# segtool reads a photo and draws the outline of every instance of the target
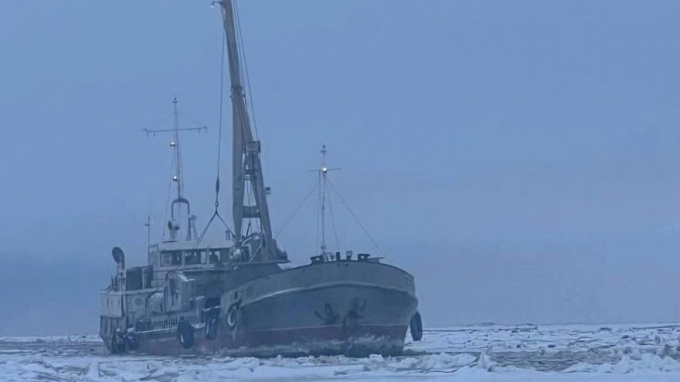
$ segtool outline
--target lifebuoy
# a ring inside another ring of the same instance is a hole
[[[205,327],[205,337],[209,340],[213,340],[217,338],[218,334],[219,317],[220,309],[219,307],[215,307],[208,311]]]
[[[226,319],[227,325],[229,329],[233,329],[236,327],[238,320],[238,312],[240,308],[240,301],[237,301],[230,306],[227,311],[227,315]]]
[[[191,348],[194,344],[194,330],[193,326],[189,322],[185,320],[181,320],[178,324],[177,331],[178,340],[182,348],[187,349]]]
[[[423,335],[422,322],[421,316],[419,312],[416,312],[412,317],[409,325],[412,339],[417,342],[421,340]]]

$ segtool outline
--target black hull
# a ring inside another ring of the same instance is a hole
[[[409,319],[415,310],[416,302],[406,293],[368,286],[343,284],[301,291],[270,297],[242,306],[234,329],[236,342],[233,347],[249,349],[258,349],[266,355],[327,355],[342,354],[350,356],[366,356],[370,354],[396,355],[402,352]],[[227,336],[233,331],[225,330]],[[224,323],[223,329],[229,329]]]
[[[409,321],[418,308],[412,276],[398,268],[378,263],[350,261],[340,261],[293,268],[250,281],[223,295],[216,339],[205,339],[203,324],[197,325],[194,332],[195,342],[191,348],[183,349],[179,342],[176,330],[169,330],[138,333],[140,353],[161,355],[204,354],[219,353],[227,355],[267,357],[274,356],[329,355],[366,356],[372,354],[397,355],[402,352]]]

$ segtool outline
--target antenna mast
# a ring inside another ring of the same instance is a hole
[[[322,194],[321,201],[321,224],[322,236],[321,255],[326,255],[327,251],[326,243],[325,238],[325,202],[326,198],[327,176],[327,171],[326,160],[327,150],[325,145],[322,145],[322,149],[319,151],[322,155],[322,167],[320,172],[321,180],[321,190]]]
[[[325,212],[326,206],[326,199],[331,196],[328,193],[328,182],[327,175],[329,171],[333,171],[340,170],[340,168],[328,168],[327,163],[327,149],[325,143],[319,152],[322,154],[322,165],[320,169],[316,170],[319,174],[319,179],[321,196],[320,199],[321,221],[321,255],[325,256],[331,253],[327,251],[326,240]]]
[[[146,227],[146,254],[147,256],[151,256],[151,214],[150,214],[146,216],[146,222],[144,223],[144,227]]]
[[[193,241],[197,236],[195,226],[196,216],[191,214],[190,204],[183,194],[184,188],[182,170],[182,165],[180,147],[180,131],[206,131],[208,127],[204,126],[191,128],[180,128],[179,125],[178,101],[176,97],[173,100],[173,110],[174,124],[172,129],[158,129],[154,130],[148,129],[142,129],[147,135],[151,134],[155,136],[158,133],[172,132],[175,138],[170,142],[170,146],[174,149],[175,163],[174,173],[172,179],[176,184],[177,196],[171,203],[171,220],[168,222],[167,227],[170,233],[170,241],[177,241],[177,237],[180,227],[176,219],[176,214],[181,214],[180,205],[185,205],[187,213],[187,226],[186,241]]]
[[[176,96],[173,101],[174,132],[174,141],[171,141],[170,146],[175,148],[175,156],[176,160],[175,171],[175,175],[173,175],[173,179],[177,185],[177,200],[184,199],[182,194],[183,188],[183,178],[181,174],[181,168],[182,170],[181,161],[181,154],[179,142],[179,126],[177,106],[178,102]]]

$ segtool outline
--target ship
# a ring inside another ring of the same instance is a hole
[[[402,353],[409,330],[413,341],[422,339],[422,320],[418,308],[414,277],[404,270],[384,262],[384,257],[363,253],[328,251],[323,233],[321,247],[304,266],[288,266],[288,254],[279,247],[273,235],[267,199],[270,189],[265,186],[261,157],[262,145],[253,134],[242,74],[243,67],[235,16],[235,0],[213,1],[221,12],[230,85],[232,120],[231,170],[232,176],[232,229],[219,214],[219,171],[216,184],[215,212],[209,223],[220,220],[226,228],[224,236],[209,239],[197,234],[189,200],[184,193],[179,154],[179,132],[176,99],[174,103],[175,118],[173,147],[177,161],[175,168],[176,196],[170,204],[171,217],[165,226],[168,236],[162,242],[148,245],[147,265],[127,267],[125,251],[115,246],[111,252],[117,270],[100,296],[100,336],[109,351],[115,354],[181,355],[208,354],[266,357],[275,356],[330,355],[367,356],[371,354],[397,355]],[[322,166],[317,170],[323,188],[327,183],[326,149],[324,145]]]

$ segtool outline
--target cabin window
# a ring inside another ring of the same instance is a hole
[[[173,251],[172,254],[172,265],[177,266],[183,265],[182,264],[182,252],[180,251]]]
[[[167,252],[162,252],[161,257],[161,266],[182,266],[182,251],[165,251]]]
[[[201,258],[200,251],[186,251],[185,253],[184,260],[184,264],[187,265],[193,265],[200,264],[201,262]]]
[[[143,289],[144,285],[143,284],[143,268],[139,267],[135,267],[126,270],[126,290],[138,290]]]
[[[146,268],[145,277],[145,288],[150,288],[152,287],[153,273],[153,269],[152,267],[148,267]]]
[[[228,249],[221,249],[220,251],[219,249],[219,254],[221,261],[225,263],[229,261],[230,259],[230,250]]]
[[[219,254],[218,251],[214,250],[211,250],[207,252],[208,254],[208,263],[210,264],[214,264],[220,262]]]

